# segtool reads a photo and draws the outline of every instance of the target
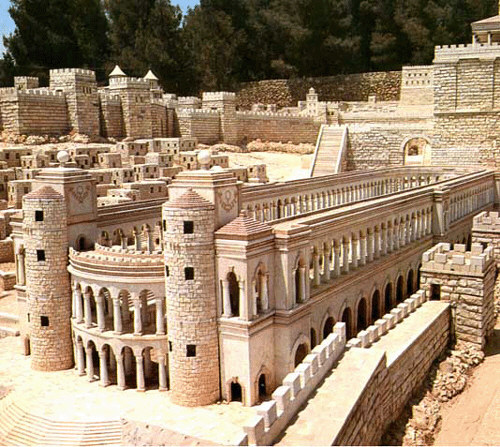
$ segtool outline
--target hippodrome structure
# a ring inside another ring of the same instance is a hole
[[[484,22],[474,23],[475,39],[473,45],[436,49],[435,66],[406,69],[400,105],[356,104],[351,112],[317,101],[314,92],[294,112],[236,112],[233,93],[206,94],[201,102],[192,97],[193,108],[172,107],[172,122],[153,119],[152,108],[162,108],[156,79],[130,80],[117,69],[112,73],[109,90],[121,90],[113,100],[121,101],[120,136],[141,137],[143,141],[119,143],[115,151],[99,148],[57,154],[57,160],[23,153],[24,174],[36,169],[19,187],[15,204],[4,212],[6,246],[15,253],[21,348],[34,370],[55,372],[75,368],[75,373],[104,387],[145,392],[143,405],[148,406],[148,394],[163,391],[169,410],[238,401],[255,416],[243,424],[236,444],[375,444],[398,414],[452,338],[483,348],[493,328],[493,290],[497,272],[500,219],[493,210],[500,204],[500,174],[491,167],[496,155],[496,60],[499,56],[500,17],[495,17],[483,34]],[[248,121],[265,135],[288,126],[300,132],[319,134],[311,178],[267,184],[263,167],[241,180],[214,154],[180,146],[196,140],[233,142],[253,138]],[[32,97],[59,98],[67,107],[67,127],[90,134],[115,126],[101,121],[106,94],[92,84],[75,93],[74,79],[93,76],[82,69],[51,72],[51,90],[12,90],[20,112],[22,101]],[[8,415],[16,404],[13,396],[0,407],[0,443],[43,443],[43,433],[22,436],[18,418]],[[351,168],[371,151],[366,142],[374,145],[366,166],[378,165],[379,169],[319,175],[317,167],[335,172]],[[307,418],[325,393],[328,397],[327,422]],[[340,134],[338,148],[322,142],[330,131]],[[102,179],[104,165],[123,177]],[[133,183],[137,195],[115,193]],[[171,166],[184,154],[186,171]],[[0,100],[3,127],[7,126],[4,101]],[[140,87],[145,96],[132,97],[129,91]],[[212,119],[217,120],[217,134],[207,130]],[[125,200],[103,200],[103,191],[112,197]],[[122,442],[132,443],[122,428]],[[86,103],[81,93],[96,96]],[[186,426],[169,429],[183,434]],[[317,119],[322,109],[327,123]],[[122,180],[129,168],[131,181]],[[390,154],[385,164],[379,154]],[[306,408],[293,420],[306,400]],[[325,162],[332,150],[337,156]],[[131,168],[120,166],[126,158]]]

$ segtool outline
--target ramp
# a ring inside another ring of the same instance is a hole
[[[342,171],[342,162],[345,157],[348,134],[348,130],[346,126],[322,125],[318,137],[310,176],[313,177],[336,174]]]

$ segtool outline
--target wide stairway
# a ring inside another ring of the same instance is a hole
[[[83,446],[116,445],[121,444],[121,420],[67,422],[50,420],[30,413],[22,408],[8,396],[0,401],[0,445],[24,445],[29,446],[40,445],[63,446]]]
[[[344,155],[345,148],[347,141],[347,126],[334,126],[322,125],[316,146],[316,151],[311,172],[311,177],[315,177],[335,174],[341,171],[342,158]]]

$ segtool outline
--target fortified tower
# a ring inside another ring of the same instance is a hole
[[[95,73],[91,70],[79,69],[56,69],[50,71],[50,86],[52,90],[65,92],[70,121],[73,130],[79,133],[90,135],[100,135],[99,110],[99,98]]]
[[[49,186],[45,186],[23,197],[23,228],[25,247],[27,312],[31,355],[31,365],[34,370],[53,371],[68,369],[73,366],[73,353],[70,327],[71,307],[71,297],[68,270],[68,245],[66,207],[64,197]]]
[[[173,402],[186,406],[208,405],[218,400],[220,396],[220,374],[215,283],[215,247],[214,242],[215,216],[214,205],[192,190],[189,190],[177,198],[165,203],[163,207],[163,218],[166,288],[165,286],[169,347],[169,366],[170,386]]]
[[[236,128],[236,95],[232,92],[204,92],[202,99],[202,108],[206,110],[216,110],[220,112],[221,120],[221,141],[227,144],[237,144],[237,140],[238,138]]]

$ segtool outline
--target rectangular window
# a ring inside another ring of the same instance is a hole
[[[194,280],[194,268],[192,267],[186,267],[185,270],[185,279],[188,280]]]
[[[163,231],[166,231],[166,220],[163,220]]]
[[[431,284],[431,300],[435,301],[439,301],[440,300],[441,292],[441,286],[436,284]]]
[[[194,232],[194,222],[192,221],[184,221],[184,234],[193,234]]]
[[[186,353],[187,357],[196,357],[196,345],[192,345],[188,344],[187,347]]]
[[[169,267],[170,266],[165,266],[165,272],[167,277],[168,277],[170,276]]]
[[[44,219],[44,215],[43,210],[36,210],[35,213],[35,221],[40,222],[42,222]]]
[[[27,316],[27,322],[30,322],[30,313],[28,313]]]
[[[41,326],[44,327],[48,327],[49,325],[49,318],[46,316],[41,316]]]
[[[36,250],[37,254],[37,261],[45,261],[45,251],[43,250]]]
[[[172,341],[169,341],[168,343],[169,347],[169,351],[172,352],[173,348]]]

